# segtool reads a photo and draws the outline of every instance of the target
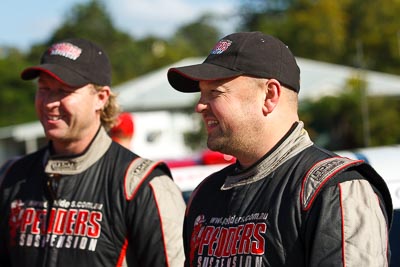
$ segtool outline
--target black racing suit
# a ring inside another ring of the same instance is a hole
[[[232,267],[289,266],[297,267],[350,266],[387,266],[390,255],[388,244],[388,231],[391,222],[392,206],[389,191],[381,177],[368,165],[361,161],[355,161],[339,157],[312,144],[301,122],[295,124],[286,136],[266,155],[258,162],[246,170],[241,170],[237,163],[209,176],[196,188],[189,201],[186,213],[184,226],[185,266],[228,266]]]
[[[104,129],[101,128],[89,148],[82,155],[68,158],[58,158],[50,156],[48,147],[14,161],[4,173],[3,179],[0,183],[0,266],[30,267],[43,266],[77,267],[118,266],[143,267],[166,266],[183,266],[183,243],[181,237],[185,205],[180,191],[171,178],[169,170],[165,165],[143,159],[110,139]]]

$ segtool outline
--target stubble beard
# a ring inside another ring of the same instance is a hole
[[[223,131],[219,130],[218,132],[212,132],[214,133],[208,135],[207,144],[208,148],[213,151],[217,151],[224,154],[233,155],[233,154],[236,149],[236,146],[235,148],[237,142],[234,141],[234,136],[232,132],[230,131]]]

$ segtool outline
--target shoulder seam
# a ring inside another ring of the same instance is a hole
[[[363,160],[354,160],[344,157],[339,157],[339,156],[322,160],[313,165],[306,174],[302,180],[302,185],[300,195],[300,201],[302,210],[306,211],[310,209],[314,201],[318,194],[326,183],[339,172],[345,170],[351,166],[358,165],[364,162]]]
[[[131,162],[128,166],[125,173],[124,180],[124,192],[126,200],[132,200],[137,193],[139,189],[146,179],[151,173],[160,163],[159,161],[154,161],[147,159],[138,157]]]

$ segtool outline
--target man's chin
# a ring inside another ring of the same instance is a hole
[[[45,134],[47,138],[47,139],[52,140],[60,140],[64,138],[65,136],[66,135],[59,130],[55,129],[50,129],[52,130],[45,130]]]
[[[218,140],[210,138],[208,138],[207,142],[207,146],[210,150],[214,151],[221,152],[224,150],[224,147],[221,142],[218,142]]]

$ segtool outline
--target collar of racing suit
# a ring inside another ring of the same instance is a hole
[[[299,121],[290,130],[275,147],[264,156],[263,159],[252,166],[242,171],[237,171],[236,174],[227,176],[224,184],[222,185],[221,190],[228,190],[235,187],[255,182],[266,177],[274,171],[285,162],[305,149],[313,144],[307,132],[304,128],[303,122]]]
[[[85,152],[76,156],[63,157],[50,155],[50,144],[47,150],[44,158],[45,172],[50,175],[53,174],[68,175],[72,175],[80,173],[86,170],[102,157],[108,149],[112,142],[106,131],[102,126],[100,128],[93,140]]]

